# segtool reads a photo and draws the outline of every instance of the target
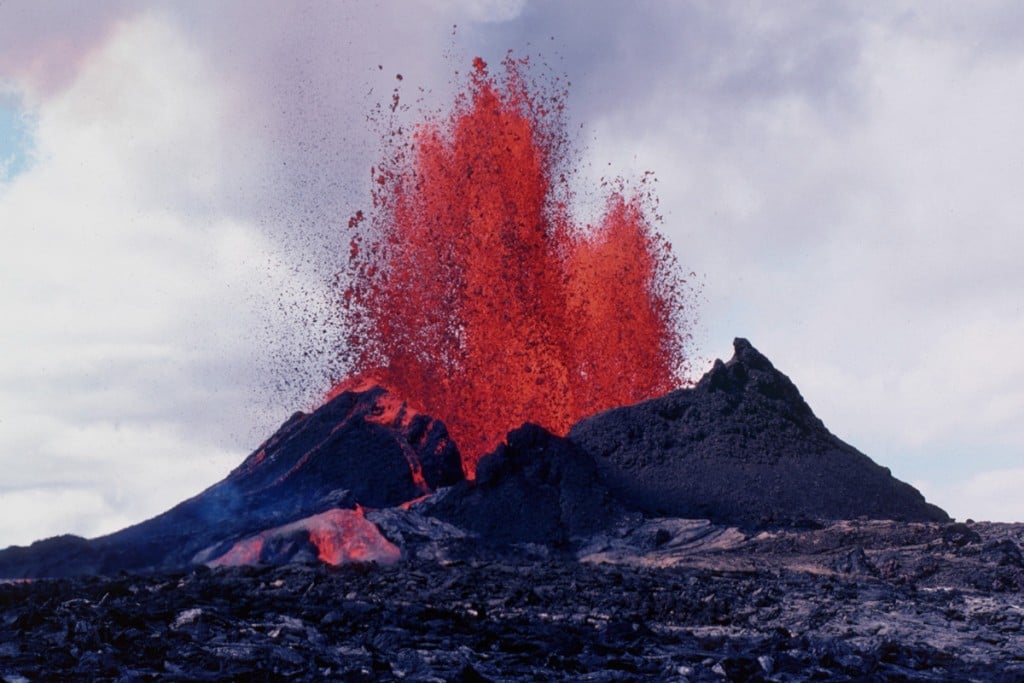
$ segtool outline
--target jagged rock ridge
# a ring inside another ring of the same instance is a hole
[[[864,517],[910,521],[945,521],[950,518],[940,509],[927,503],[918,490],[894,478],[889,471],[832,434],[814,414],[793,383],[745,339],[734,340],[734,357],[724,364],[720,359],[694,388],[680,390],[636,405],[612,409],[576,423],[568,437],[596,459],[604,483],[625,503],[652,515],[711,519],[717,522],[746,525],[785,524]]]
[[[526,542],[562,545],[577,537],[602,529],[613,522],[624,510],[600,480],[594,460],[570,441],[556,436],[536,425],[527,424],[508,434],[507,441],[479,462],[475,480],[461,482],[426,505],[427,514],[478,534],[484,540],[494,543]]]

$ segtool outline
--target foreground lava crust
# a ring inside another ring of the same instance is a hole
[[[452,556],[443,562],[413,559],[392,567],[301,565],[230,568],[155,575],[52,580],[29,584],[0,585],[0,674],[7,680],[150,680],[175,681],[288,680],[321,681],[804,681],[1020,681],[1024,675],[1020,555],[1005,563],[1005,553],[1024,538],[1022,526],[971,525],[959,528],[891,523],[846,524],[813,532],[785,532],[738,549],[707,549],[674,565],[595,564],[522,549],[497,556]],[[661,562],[674,553],[662,546]]]
[[[60,537],[0,551],[0,676],[3,680],[602,681],[1015,681],[1024,680],[1024,524],[955,523],[920,493],[826,430],[791,381],[745,340],[736,339],[733,359],[719,363],[694,387],[585,418],[562,436],[525,424],[479,462],[475,480],[464,479],[459,454],[441,421],[419,412],[388,390],[373,385],[342,393],[311,414],[297,413],[224,480],[153,519],[99,539]]]

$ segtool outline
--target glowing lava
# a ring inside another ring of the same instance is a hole
[[[279,527],[267,530],[236,542],[226,552],[207,562],[210,567],[250,565],[288,561],[295,552],[308,546],[310,553],[315,552],[318,560],[329,564],[338,565],[356,562],[373,562],[391,565],[400,559],[401,551],[383,536],[374,524],[365,519],[362,508],[354,510],[334,509]]]
[[[367,224],[361,211],[351,219],[350,272],[341,281],[355,375],[370,374],[413,405],[443,421],[459,447],[467,475],[473,476],[477,460],[523,422],[532,421],[562,435],[579,418],[612,407],[659,395],[678,386],[684,368],[689,290],[667,243],[651,226],[653,202],[650,192],[612,191],[600,225],[583,229],[574,224],[567,207],[572,195],[567,180],[571,163],[563,122],[564,93],[534,93],[523,75],[524,60],[505,59],[503,77],[492,76],[478,57],[466,92],[458,97],[449,118],[419,125],[409,137],[392,131],[393,152],[387,162],[374,170],[374,211]],[[350,379],[332,389],[331,397],[352,383]]]

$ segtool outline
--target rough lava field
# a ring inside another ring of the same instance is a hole
[[[457,452],[440,421],[418,413],[379,386],[340,394],[312,414],[296,414],[222,482],[152,520],[96,540],[62,537],[0,552],[0,675],[6,681],[78,680],[597,681],[800,681],[804,680],[1013,681],[1024,679],[1024,525],[951,521],[913,489],[828,432],[787,378],[745,340],[736,340],[736,356],[712,369],[694,388],[582,420],[563,439],[532,424],[518,429],[478,463],[476,480],[463,480]],[[722,476],[744,478],[701,519],[664,509],[664,500],[679,500],[679,511],[722,492],[722,479],[688,477],[727,457]],[[676,497],[658,494],[645,504],[636,487],[658,478]],[[861,496],[851,501],[840,494],[852,477]],[[780,503],[800,493],[803,503],[789,515]],[[739,416],[760,429],[739,430],[729,416]],[[639,443],[649,458],[640,463],[631,454]],[[788,475],[771,480],[775,466]]]

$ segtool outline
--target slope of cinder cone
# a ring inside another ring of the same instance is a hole
[[[381,386],[372,386],[361,391],[348,391],[341,393],[310,414],[297,413],[223,481],[223,485],[239,495],[299,503],[320,499],[339,489],[348,490],[355,501],[367,507],[384,507],[400,504],[463,479],[458,451],[441,422],[417,412]]]
[[[892,477],[891,472],[833,435],[813,413],[794,384],[745,339],[734,340],[735,356],[725,364],[720,359],[693,389],[682,389],[636,405],[613,409],[580,421],[571,430],[568,437],[595,458],[604,481],[622,500],[648,514],[700,518],[743,525],[788,524],[810,520],[849,519],[861,517],[915,521],[946,521],[947,513],[927,502],[915,488]]]
[[[459,454],[442,423],[415,411],[385,389],[374,385],[362,391],[344,391],[310,414],[295,413],[280,429],[222,481],[156,517],[113,534],[88,541],[75,537],[57,537],[22,548],[0,550],[0,577],[25,577],[115,573],[122,570],[170,569],[188,566],[198,551],[249,536],[336,508],[395,506],[463,479]]]

